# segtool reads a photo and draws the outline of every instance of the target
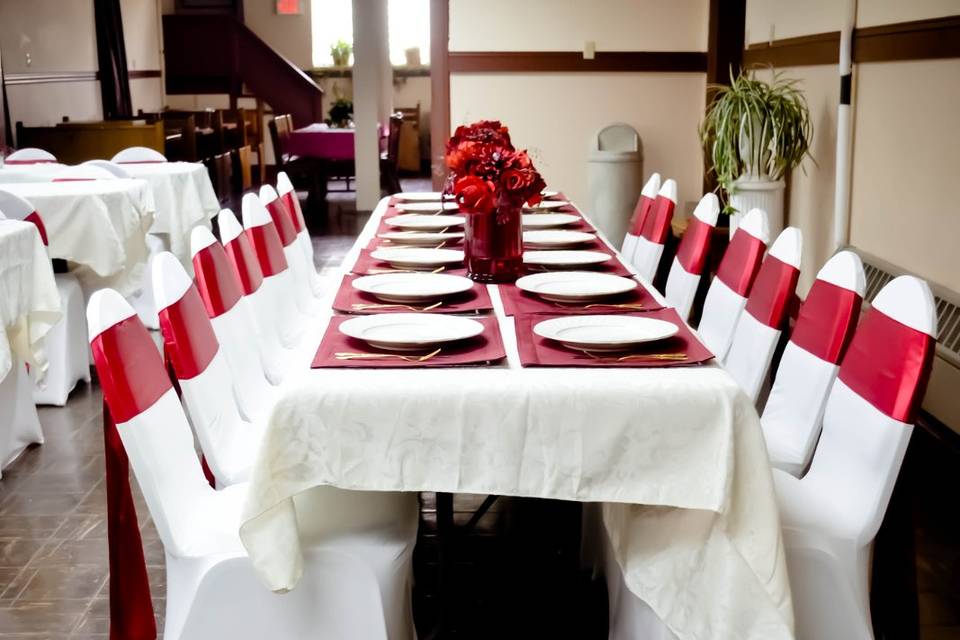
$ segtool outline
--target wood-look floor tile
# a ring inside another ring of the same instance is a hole
[[[65,638],[71,633],[84,615],[88,602],[84,600],[76,601],[54,601],[18,603],[8,607],[0,607],[0,627],[5,633],[34,634],[53,634],[52,637]]]
[[[40,566],[17,598],[16,603],[80,599],[88,601],[97,595],[107,576],[108,570],[107,565],[85,564],[83,565],[57,566]]]

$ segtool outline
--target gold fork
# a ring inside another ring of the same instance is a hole
[[[603,356],[584,350],[583,353],[593,359],[604,361],[610,361],[621,362],[633,359],[644,359],[662,361],[682,361],[687,359],[686,353],[666,353],[644,354],[631,354],[618,357],[607,356]]]
[[[424,362],[433,358],[441,353],[441,349],[439,348],[432,352],[421,356],[408,356],[399,354],[387,353],[365,353],[343,352],[334,353],[336,360],[378,359],[389,358],[397,358],[409,362],[419,363]]]
[[[370,274],[397,273],[426,273],[426,270],[408,269],[386,268],[370,268],[367,273]],[[430,273],[440,273],[445,270],[445,266],[441,266],[428,272]]]
[[[557,306],[563,308],[572,308],[587,309],[600,307],[607,308],[616,308],[632,310],[643,310],[644,305],[640,303],[621,303],[617,304],[611,303],[596,303],[585,305],[572,305],[560,303],[553,303]]]
[[[417,307],[409,305],[396,303],[354,303],[351,305],[354,310],[370,310],[377,309],[400,308],[404,308],[416,312],[426,312],[438,308],[444,303],[440,301],[425,307]]]

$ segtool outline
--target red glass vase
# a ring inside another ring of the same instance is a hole
[[[495,283],[511,282],[517,279],[521,273],[522,265],[522,220],[520,205],[505,205],[496,208],[489,212],[467,212],[466,217],[464,246],[468,277],[478,282]]]

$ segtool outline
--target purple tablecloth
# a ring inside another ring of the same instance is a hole
[[[355,156],[354,151],[354,129],[322,128],[315,124],[292,131],[288,143],[289,153],[293,155],[340,160],[353,160]]]

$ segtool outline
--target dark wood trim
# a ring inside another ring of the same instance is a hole
[[[840,31],[777,40],[769,43],[752,44],[743,52],[743,67],[770,65],[777,67],[817,65],[826,64],[837,64],[839,60]]]
[[[449,57],[449,71],[455,73],[497,72],[705,72],[707,68],[707,53],[692,51],[651,52],[647,51],[615,52],[597,52],[594,59],[585,59],[581,52],[524,51],[508,52],[450,52]]]
[[[449,0],[431,0],[430,10],[431,14],[431,117],[430,127],[431,137],[431,170],[434,190],[441,190],[447,177],[444,162],[445,145],[450,133],[451,126],[450,99],[449,18]]]
[[[0,148],[13,145],[13,140],[6,89],[6,80],[3,72],[2,55],[0,55]]]
[[[707,84],[728,84],[731,69],[735,75],[742,64],[745,36],[745,20],[746,0],[710,0],[709,11],[707,65]]]
[[[162,77],[162,73],[160,69],[152,70],[129,70],[128,74],[130,79],[137,79],[160,78]]]
[[[855,30],[853,49],[854,63],[905,60],[954,58],[960,57],[960,16],[947,17],[877,26]]]

